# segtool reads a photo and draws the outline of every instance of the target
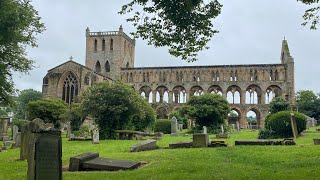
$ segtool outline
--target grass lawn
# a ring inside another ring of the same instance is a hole
[[[139,142],[135,140],[105,140],[96,145],[91,144],[91,141],[86,142],[68,141],[63,137],[63,166],[67,167],[69,159],[72,156],[87,152],[99,152],[101,157],[141,161],[145,161],[149,164],[139,169],[130,171],[108,172],[63,172],[63,179],[167,179],[288,179],[292,180],[297,179],[320,179],[320,146],[313,145],[313,138],[320,138],[320,133],[316,133],[314,127],[305,132],[302,137],[298,138],[296,146],[234,146],[234,140],[256,139],[259,131],[242,131],[239,133],[233,133],[227,141],[229,147],[225,148],[164,149],[170,142],[191,141],[192,134],[187,137],[171,137],[167,134],[162,140],[158,141],[158,145],[162,148],[157,150],[134,153],[128,153],[130,146]],[[0,152],[0,179],[26,179],[27,169],[27,162],[17,160],[19,157],[19,149],[12,149]],[[213,139],[213,135],[209,137]]]

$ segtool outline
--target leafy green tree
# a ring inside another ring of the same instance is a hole
[[[182,111],[179,111],[179,109],[175,111],[174,111],[169,114],[169,118],[171,119],[174,115],[176,117],[179,123],[183,124],[184,128],[187,128],[188,124],[187,117],[187,115],[181,113],[183,113],[183,109]]]
[[[307,90],[303,90],[298,92],[297,92],[296,96],[298,108],[298,111],[310,117],[315,117],[313,118],[319,119],[320,117],[320,100],[319,96],[314,93],[313,91]]]
[[[141,6],[141,7],[145,13],[141,13],[138,10],[133,13],[133,17],[126,20],[132,23],[138,30],[133,34],[135,38],[141,37],[143,39],[147,39],[149,44],[157,47],[168,46],[170,54],[188,61],[195,61],[198,52],[208,48],[206,45],[210,40],[218,31],[213,29],[212,19],[217,17],[220,14],[222,5],[216,0],[212,0],[207,3],[203,0],[160,0],[133,0],[129,3],[122,6],[122,10],[118,13],[123,14],[129,13],[133,11],[134,5]]]
[[[130,129],[134,130],[134,128],[139,129],[144,128],[148,125],[152,126],[154,122],[155,118],[155,114],[153,110],[151,110],[152,107],[130,86],[120,82],[116,82],[110,83],[105,82],[96,84],[83,93],[83,97],[81,99],[81,107],[82,111],[93,117],[96,122],[100,128],[100,139],[110,139],[115,138],[115,134],[114,130],[125,129]]]
[[[319,24],[320,18],[319,14],[320,8],[319,0],[297,0],[303,2],[305,4],[310,5],[317,4],[311,8],[307,9],[304,14],[303,16],[304,22],[301,24],[304,26],[310,25],[310,29],[315,30],[317,29],[317,25]]]
[[[68,108],[67,110],[61,117],[64,122],[66,122],[70,121],[70,126],[71,124],[72,131],[78,131],[86,116],[87,115],[83,113],[81,108],[81,104],[79,103],[72,103]]]
[[[269,105],[269,112],[272,114],[279,112],[279,111],[283,111],[288,110],[290,109],[290,105],[288,101],[283,97],[282,96],[278,96],[278,97],[273,98]]]
[[[21,72],[25,73],[32,69],[33,60],[27,57],[26,49],[28,46],[35,47],[37,46],[35,35],[44,31],[44,24],[40,22],[40,18],[37,11],[33,7],[30,3],[30,0],[1,0],[0,3],[0,105],[6,105],[14,103],[12,97],[15,91],[14,86],[12,79],[12,74],[14,71]]]
[[[62,115],[66,113],[68,107],[66,103],[63,101],[59,99],[42,99],[35,101],[28,104],[27,112],[29,113],[28,120],[32,120],[36,118],[40,118],[40,119],[44,120],[45,123],[53,123],[56,127],[60,127],[60,121],[62,121],[63,120]]]
[[[225,98],[220,95],[216,94],[208,94],[210,93],[202,95],[191,97],[189,101],[188,100],[187,105],[189,105],[189,111],[188,113],[191,118],[195,120],[197,125],[201,128],[203,127],[201,126],[206,126],[212,130],[219,128],[219,125],[224,124],[227,118],[230,111],[230,107],[228,102]]]
[[[21,91],[15,101],[16,103],[16,105],[14,111],[15,117],[21,119],[25,119],[27,114],[26,112],[27,112],[28,103],[31,102],[38,100],[42,98],[42,93],[38,91],[31,89],[26,89],[22,91]]]

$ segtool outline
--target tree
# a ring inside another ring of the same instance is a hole
[[[100,139],[110,139],[115,138],[115,134],[114,130],[129,129],[133,130],[145,128],[149,125],[152,126],[155,120],[155,113],[149,103],[138,94],[133,88],[126,84],[119,82],[107,83],[109,82],[103,82],[94,85],[87,89],[83,94],[81,101],[81,108],[84,113],[86,113],[92,117],[98,125],[100,129]]]
[[[24,119],[26,118],[26,114],[29,101],[30,102],[32,102],[38,100],[42,98],[42,93],[38,91],[31,89],[26,89],[22,91],[21,91],[17,98],[16,97],[15,103],[16,101],[16,106],[14,110],[15,117],[20,119]]]
[[[308,5],[317,4],[317,5],[313,7],[306,10],[304,15],[303,16],[304,22],[301,24],[304,26],[306,26],[310,24],[310,29],[315,30],[317,29],[317,25],[319,24],[320,19],[319,15],[320,7],[319,0],[297,0],[302,2]]]
[[[319,119],[320,117],[320,99],[313,91],[307,90],[303,90],[298,92],[297,92],[296,96],[298,108],[298,111],[310,117],[315,117],[313,118]]]
[[[191,97],[187,104],[189,107],[189,113],[188,111],[189,116],[195,120],[197,125],[201,128],[203,127],[201,126],[206,126],[210,128],[213,130],[219,128],[219,125],[224,124],[227,118],[230,111],[229,103],[228,102],[225,98],[220,95],[216,94],[208,94],[210,93],[202,95]]]
[[[272,114],[276,113],[280,111],[283,111],[291,109],[290,108],[290,106],[289,102],[287,102],[285,98],[281,96],[279,96],[274,98],[273,98],[269,105],[269,112]]]
[[[69,107],[67,111],[63,114],[62,115],[61,117],[64,122],[66,122],[70,121],[70,126],[71,124],[72,131],[78,131],[86,116],[87,115],[83,113],[81,107],[80,108],[81,104],[79,103],[72,103]]]
[[[54,124],[56,128],[61,126],[60,125],[60,121],[62,121],[62,115],[66,113],[68,107],[66,103],[63,101],[59,99],[41,99],[36,101],[28,103],[28,107],[27,109],[29,114],[28,119],[28,120],[32,120],[36,118],[40,118],[40,119],[44,120],[45,123],[52,123]]]
[[[14,85],[12,79],[12,72],[16,71],[25,73],[32,69],[33,60],[27,57],[26,47],[30,46],[35,48],[37,45],[35,35],[44,31],[44,24],[40,22],[40,18],[37,11],[33,7],[30,3],[30,0],[1,0],[0,3],[0,72],[0,105],[7,105],[13,103],[12,96],[14,93]]]
[[[140,37],[148,40],[148,44],[153,45],[156,47],[168,46],[170,54],[188,61],[195,61],[198,52],[208,48],[206,45],[210,40],[218,31],[213,29],[212,19],[217,17],[220,14],[222,5],[216,0],[212,0],[207,3],[203,0],[156,0],[133,0],[129,3],[122,6],[122,10],[118,13],[123,14],[132,12],[134,5],[141,6],[144,12],[143,14],[138,11],[134,12],[133,18],[128,18],[127,21],[132,23],[137,28],[136,32],[131,34],[136,38]]]

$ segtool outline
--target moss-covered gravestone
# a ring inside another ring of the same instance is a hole
[[[61,132],[56,130],[40,130],[42,129],[32,132],[31,139],[34,145],[30,147],[28,158],[28,171],[27,180],[62,180],[62,151],[61,136]]]

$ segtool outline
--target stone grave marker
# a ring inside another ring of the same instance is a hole
[[[96,128],[91,131],[92,139],[92,144],[99,144],[99,130],[100,129]]]
[[[21,145],[21,132],[17,132],[17,133],[14,140],[15,144],[14,142],[14,147],[20,147]]]
[[[16,134],[18,133],[18,128],[19,130],[18,126],[14,125],[12,128],[12,138],[14,142],[16,138]]]
[[[207,127],[205,126],[203,126],[203,134],[207,134]]]
[[[21,141],[20,156],[20,160],[23,160],[27,159],[27,156],[29,152],[29,144],[31,141],[32,130],[33,131],[39,129],[39,125],[33,122],[28,122],[26,125],[21,128]],[[31,144],[32,146],[32,143]]]
[[[292,115],[290,117],[292,130],[293,136],[295,139],[298,137],[298,132],[297,127],[296,120],[293,113],[289,114]]]
[[[0,140],[3,140],[4,142],[4,138],[3,137],[7,138],[8,135],[7,134],[8,126],[9,118],[0,118]]]
[[[224,129],[223,125],[220,126],[221,130],[221,133],[224,134]]]
[[[177,120],[175,116],[173,116],[171,122],[171,136],[179,136],[178,131],[178,124]]]
[[[28,167],[27,180],[62,180],[62,152],[61,135],[61,131],[51,130],[48,131],[40,129],[42,130],[37,130],[32,132],[32,141],[33,145],[29,147],[30,149],[28,157]]]
[[[35,118],[32,122],[33,122],[38,125],[40,129],[45,129],[45,124],[43,120],[39,118]]]
[[[180,124],[179,122],[178,127],[179,131],[182,131],[183,129],[183,124]]]
[[[208,134],[193,134],[193,140],[192,147],[196,147],[194,148],[201,147],[208,147],[209,142],[209,138]]]
[[[67,138],[71,139],[70,138],[70,136],[72,132],[71,131],[71,122],[70,121],[66,123],[67,131]]]
[[[240,125],[238,121],[236,121],[237,132],[238,131],[240,131]]]
[[[130,151],[131,152],[138,152],[142,151],[151,150],[157,149],[156,142],[156,140],[151,139],[147,139],[149,140],[146,140],[133,146],[131,146]]]

